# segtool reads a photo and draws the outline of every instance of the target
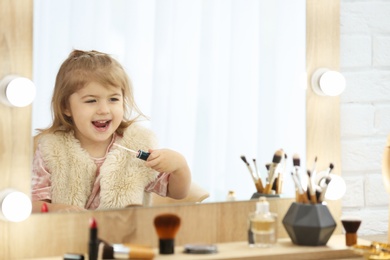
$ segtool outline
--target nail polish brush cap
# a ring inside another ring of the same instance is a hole
[[[148,158],[150,154],[150,153],[140,150],[138,152],[137,158],[142,159],[140,160],[145,160],[145,162]]]

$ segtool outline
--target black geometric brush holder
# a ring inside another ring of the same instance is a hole
[[[254,199],[259,199],[261,197],[274,198],[272,197],[278,198],[281,196],[278,194],[267,194],[255,192],[255,193],[252,194],[251,199],[251,200]]]
[[[322,204],[304,204],[293,202],[283,219],[282,223],[293,243],[297,245],[316,246],[326,245],[336,227],[336,223],[333,218],[327,206]]]

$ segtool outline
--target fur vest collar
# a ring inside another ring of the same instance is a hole
[[[75,138],[73,133],[57,132],[53,134],[46,134],[40,137],[40,149],[46,166],[51,174],[52,200],[53,203],[61,203],[85,207],[92,190],[96,174],[97,166],[86,151],[80,145],[79,141]],[[131,153],[123,149],[113,146],[108,153],[105,160],[100,169],[100,204],[98,209],[105,209],[122,208],[131,205],[138,204],[149,205],[151,198],[150,194],[144,191],[145,187],[157,177],[158,173],[144,165],[145,162],[137,158]],[[146,151],[150,148],[156,147],[155,138],[151,131],[138,125],[133,124],[126,129],[122,138],[117,136],[116,143],[135,150],[141,149]]]

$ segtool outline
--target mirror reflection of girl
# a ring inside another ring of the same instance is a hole
[[[57,75],[52,101],[53,123],[49,128],[41,130],[35,139],[37,144],[33,164],[32,187],[33,212],[40,212],[43,203],[47,203],[49,211],[76,211],[121,208],[134,205],[149,205],[151,201],[150,193],[154,192],[161,196],[166,196],[176,199],[182,199],[187,195],[191,180],[190,170],[184,157],[178,152],[168,149],[154,149],[156,145],[154,134],[149,130],[135,121],[143,115],[135,104],[132,87],[127,75],[122,66],[108,54],[95,51],[74,50],[63,63]],[[150,153],[147,161],[139,160],[134,154],[112,144],[114,143],[136,150],[141,149]]]

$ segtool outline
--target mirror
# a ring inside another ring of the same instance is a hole
[[[222,1],[212,0],[130,0],[83,1],[75,0],[34,0],[33,79],[37,87],[37,96],[33,106],[33,135],[36,128],[45,128],[51,123],[50,101],[56,74],[60,65],[73,48],[90,50],[94,49],[111,54],[122,63],[133,83],[137,104],[150,120],[144,123],[157,134],[161,147],[168,147],[181,152],[187,159],[192,171],[193,181],[210,192],[210,198],[205,201],[224,201],[230,189],[235,191],[237,200],[248,200],[256,188],[240,155],[244,155],[249,159],[256,158],[261,176],[265,176],[265,164],[271,162],[274,152],[282,147],[289,157],[287,168],[292,167],[292,155],[297,152],[301,158],[301,165],[305,165],[306,129],[305,111],[306,107],[306,30],[306,2],[285,0]],[[288,170],[283,189],[284,196],[290,196],[294,193],[293,184]]]

